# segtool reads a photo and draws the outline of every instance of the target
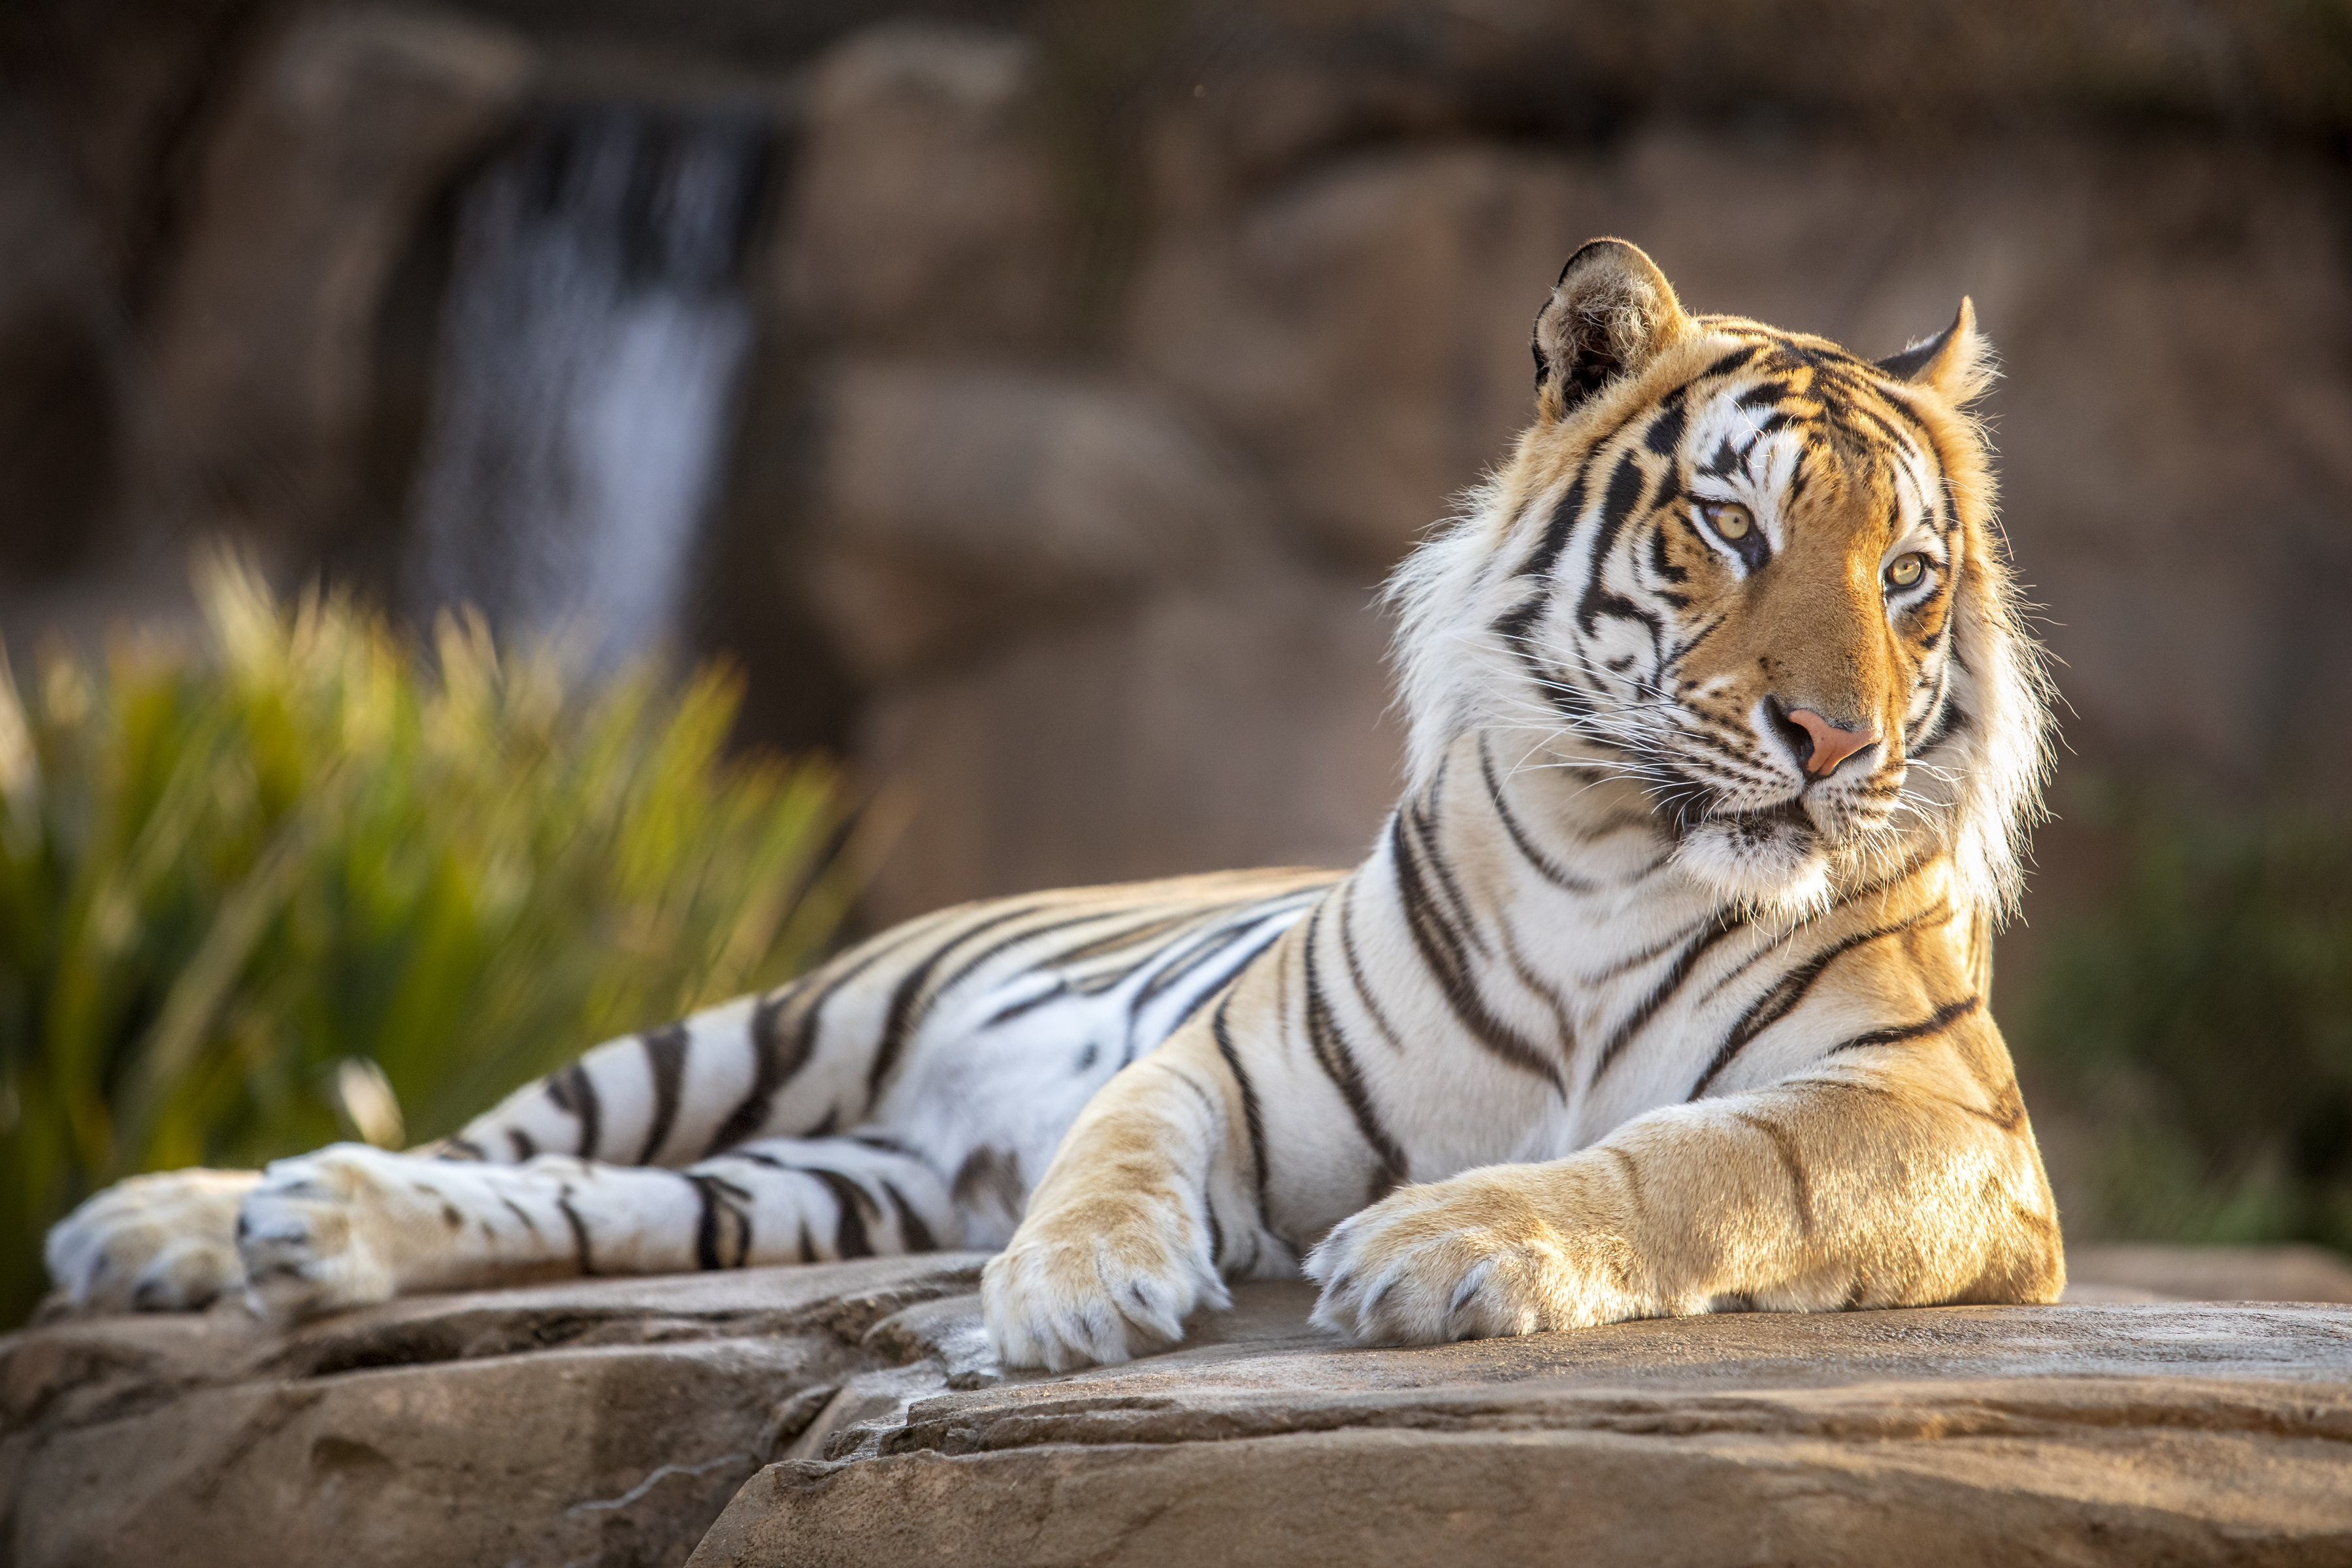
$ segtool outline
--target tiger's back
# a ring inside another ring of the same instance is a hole
[[[737,1000],[659,1030],[607,1043],[549,1079],[524,1087],[441,1146],[456,1157],[525,1160],[548,1152],[635,1165],[684,1167],[767,1137],[820,1140],[840,1134],[908,1149],[948,1180],[959,1223],[943,1243],[993,1247],[1008,1239],[1062,1132],[1101,1085],[1184,1023],[1278,938],[1342,872],[1268,868],[1044,892],[958,905],[882,932],[774,992]]]

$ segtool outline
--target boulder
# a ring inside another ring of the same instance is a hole
[[[1369,1568],[1449,1562],[1612,1564],[2337,1563],[2352,1551],[2352,1501],[2342,1458],[2352,1426],[2352,1311],[2314,1306],[1964,1308],[1815,1315],[1723,1315],[1412,1350],[1346,1350],[1301,1324],[1313,1293],[1298,1284],[1241,1288],[1238,1311],[1201,1342],[1130,1365],[935,1394],[887,1418],[834,1433],[821,1456],[772,1464],[744,1485],[689,1561],[694,1568],[772,1568],[953,1562],[967,1568],[1204,1564]]]
[[[816,607],[851,670],[868,683],[885,683],[1066,622],[1110,615],[1148,589],[1197,577],[1253,550],[1267,526],[1265,504],[1229,460],[1160,403],[1114,382],[999,366],[856,359],[838,365],[824,380],[807,569]]]
[[[786,316],[799,331],[817,341],[898,349],[1035,348],[1060,336],[1068,249],[1053,174],[1038,136],[1035,47],[1011,35],[938,25],[899,24],[860,33],[824,56],[814,68],[776,263]]]
[[[974,1253],[666,1278],[588,1279],[398,1301],[278,1332],[228,1304],[204,1314],[58,1321],[0,1340],[0,1562],[79,1568],[332,1562],[352,1568],[479,1563],[541,1568],[700,1563],[1313,1564],[1556,1562],[1566,1541],[1590,1563],[2337,1563],[2352,1546],[2352,1491],[2341,1483],[2352,1425],[2352,1311],[2337,1306],[2141,1303],[1698,1318],[1422,1349],[1349,1350],[1307,1322],[1312,1290],[1293,1282],[1238,1286],[1236,1311],[1197,1316],[1184,1346],[1122,1366],[1057,1375],[1007,1373],[986,1348]],[[2264,1258],[2150,1248],[2133,1267],[2234,1291],[2260,1279]]]
[[[1360,858],[1394,797],[1403,744],[1390,713],[1381,650],[1387,629],[1365,581],[1276,563],[1247,576],[1221,578],[1133,603],[1112,616],[1037,637],[1002,653],[880,692],[860,721],[856,753],[863,768],[913,809],[910,825],[868,891],[867,909],[879,925],[965,899],[1058,886],[1265,864],[1350,864]]]
[[[205,151],[185,247],[163,290],[152,345],[152,448],[145,454],[139,499],[165,521],[252,531],[309,549],[351,498],[370,405],[373,330],[386,284],[426,205],[461,163],[494,135],[521,99],[533,61],[520,39],[488,24],[387,9],[331,7],[301,12],[249,60]]]
[[[863,1340],[906,1305],[973,1289],[978,1258],[944,1255],[796,1269],[608,1281],[405,1300],[276,1334],[233,1304],[206,1314],[66,1321],[0,1342],[0,1560],[20,1563],[241,1568],[266,1544],[268,1561],[440,1568],[452,1563],[649,1565],[678,1563],[745,1479],[791,1447],[846,1391],[845,1412],[867,1419],[895,1408],[870,1397],[871,1378],[907,1352],[903,1338],[885,1331],[887,1355],[861,1349]],[[912,1386],[929,1392],[946,1385],[937,1366]]]

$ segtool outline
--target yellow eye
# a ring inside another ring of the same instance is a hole
[[[1899,557],[1885,569],[1885,580],[1895,588],[1906,588],[1919,582],[1926,566],[1925,557],[1916,552],[1912,552]]]
[[[1747,536],[1754,526],[1752,515],[1747,508],[1736,502],[1706,507],[1706,513],[1711,525],[1719,535],[1727,541],[1738,541]]]

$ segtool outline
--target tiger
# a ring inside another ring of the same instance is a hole
[[[1217,873],[970,903],[883,931],[793,983],[598,1047],[431,1146],[402,1153],[346,1142],[253,1171],[137,1176],[94,1196],[53,1229],[46,1257],[63,1300],[84,1310],[191,1310],[236,1289],[279,1321],[426,1292],[555,1278],[802,1263],[958,1247],[989,1251],[979,1292],[989,1340],[1004,1366],[1066,1371],[1166,1349],[1242,1279],[1304,1277],[1319,1289],[1311,1321],[1352,1343],[1426,1344],[1684,1314],[2055,1301],[2065,1276],[2055,1203],[1989,996],[1994,931],[2014,910],[2050,762],[2050,682],[2009,570],[1978,404],[1995,371],[1967,299],[1948,329],[1881,361],[1735,315],[1693,315],[1638,247],[1602,237],[1572,254],[1535,320],[1535,416],[1506,459],[1404,560],[1391,585],[1406,788],[1357,868]]]

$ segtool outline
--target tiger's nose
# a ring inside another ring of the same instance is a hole
[[[1881,739],[1875,728],[1847,730],[1835,725],[1815,711],[1800,708],[1787,711],[1786,720],[1800,728],[1810,740],[1810,749],[1798,758],[1807,774],[1816,777],[1825,777],[1848,757]]]

